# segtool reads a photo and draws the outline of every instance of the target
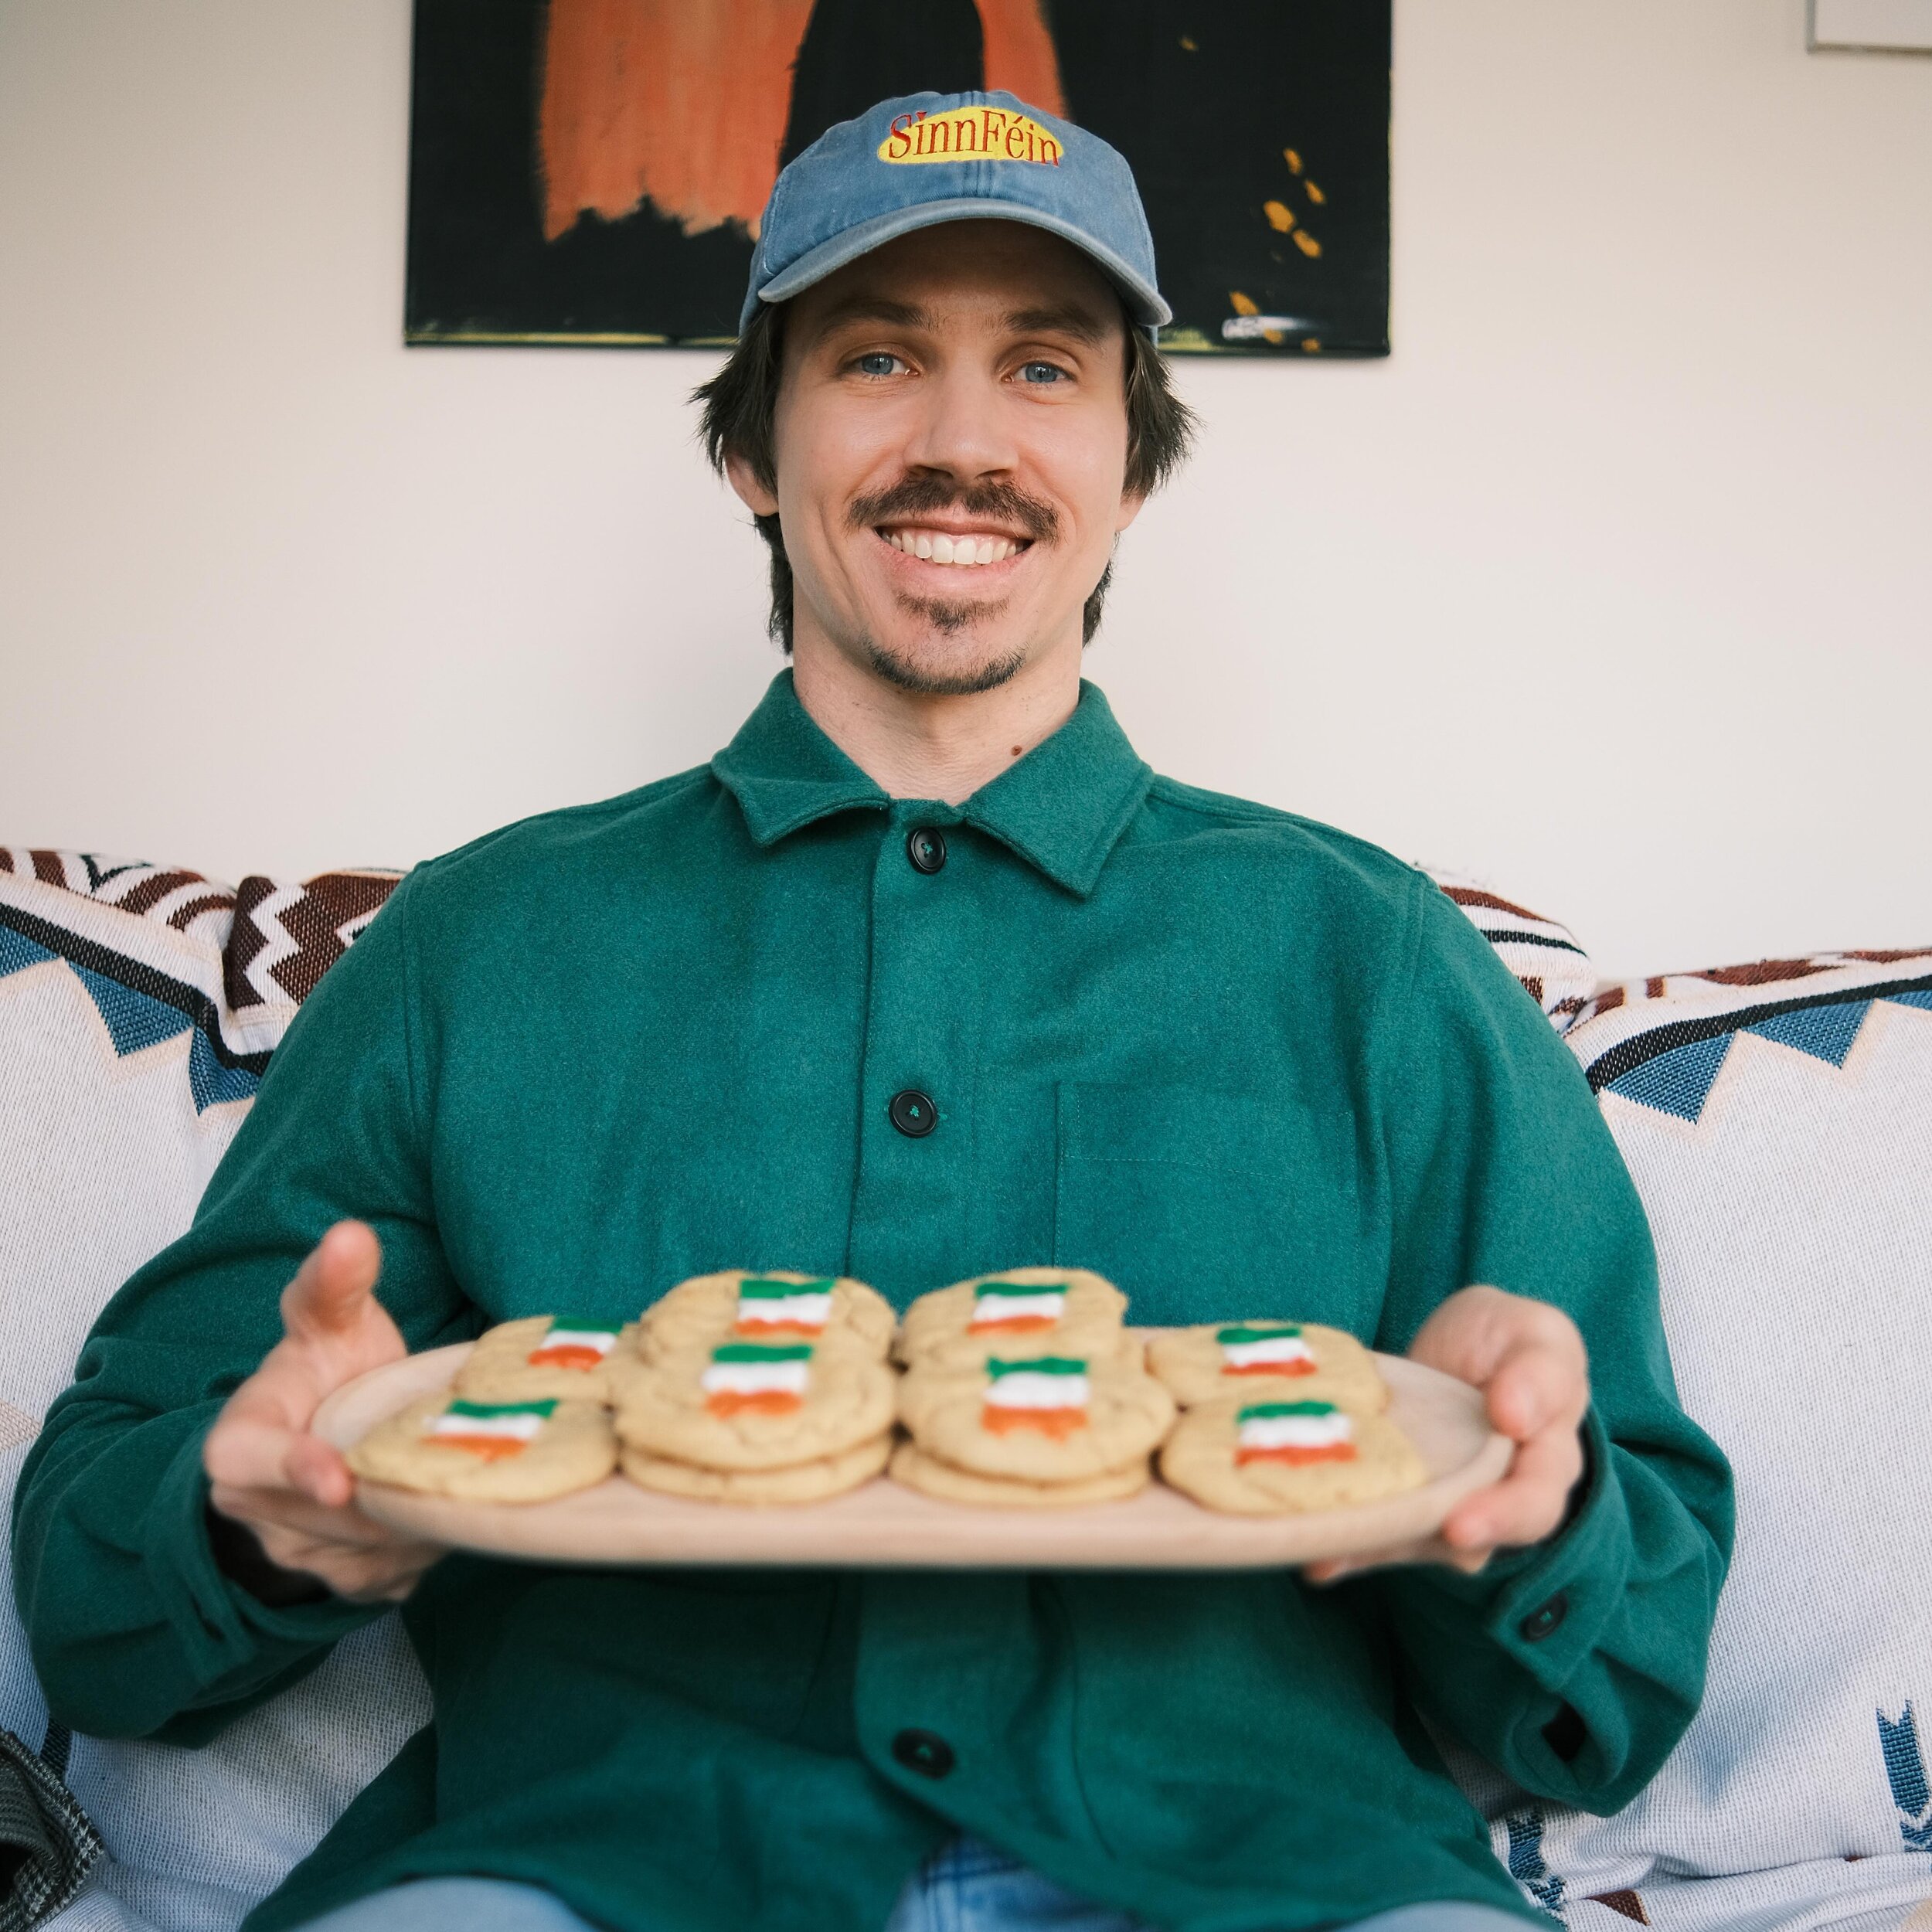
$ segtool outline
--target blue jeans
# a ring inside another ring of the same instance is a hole
[[[1154,1932],[1145,1922],[1084,1901],[981,1842],[963,1837],[934,1854],[906,1883],[885,1932]],[[311,1922],[301,1932],[596,1932],[594,1928],[547,1892],[526,1885],[484,1879],[427,1879],[384,1890]],[[1505,1912],[1471,1903],[1446,1902],[1405,1907],[1360,1921],[1348,1932],[1522,1932],[1524,1920]]]

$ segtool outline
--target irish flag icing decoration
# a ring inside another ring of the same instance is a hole
[[[427,1418],[424,1435],[440,1445],[462,1450],[490,1462],[521,1453],[536,1437],[558,1404],[553,1400],[492,1404],[453,1399],[442,1411]]]
[[[1048,1356],[1011,1361],[991,1358],[985,1365],[988,1379],[981,1413],[981,1426],[998,1434],[1018,1429],[1032,1429],[1060,1440],[1087,1424],[1090,1388],[1086,1359]]]
[[[808,1344],[773,1345],[735,1342],[716,1347],[700,1379],[709,1412],[726,1417],[744,1412],[777,1415],[794,1413],[803,1406],[814,1349]]]
[[[1029,1285],[988,1281],[978,1285],[968,1332],[971,1333],[1034,1332],[1053,1327],[1062,1319],[1066,1308],[1065,1285]]]
[[[821,1333],[830,1318],[834,1284],[829,1278],[798,1284],[747,1277],[740,1281],[735,1326],[736,1334],[750,1338],[792,1333],[815,1337]]]
[[[1238,1412],[1235,1463],[1238,1466],[1255,1461],[1271,1461],[1296,1465],[1356,1459],[1350,1417],[1332,1403],[1316,1401],[1257,1403],[1243,1406]]]
[[[1222,1350],[1222,1374],[1233,1376],[1298,1376],[1315,1372],[1318,1366],[1298,1325],[1276,1323],[1228,1326],[1217,1330],[1216,1338]]]
[[[617,1341],[619,1328],[573,1317],[555,1316],[537,1348],[527,1356],[528,1365],[533,1367],[556,1367],[585,1372],[599,1366]]]

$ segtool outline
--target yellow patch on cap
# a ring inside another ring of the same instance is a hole
[[[894,117],[887,136],[876,151],[880,161],[901,165],[973,159],[1019,162],[1058,166],[1063,151],[1059,139],[1032,117],[995,106],[960,107],[936,114],[903,114]]]

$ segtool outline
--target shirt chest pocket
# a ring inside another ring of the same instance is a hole
[[[1345,1114],[1321,1114],[1297,1103],[1183,1087],[1068,1083],[1058,1088],[1054,1264],[1097,1270],[1131,1297],[1131,1321],[1152,1326],[1264,1315],[1355,1326],[1359,1305],[1354,1263],[1359,1243],[1351,1123]]]

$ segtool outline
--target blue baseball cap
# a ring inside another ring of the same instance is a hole
[[[1151,335],[1172,317],[1156,285],[1152,239],[1130,167],[1114,148],[1085,129],[998,92],[921,93],[883,101],[859,117],[834,125],[782,170],[765,207],[740,324],[741,333],[763,303],[781,303],[893,239],[918,229],[965,219],[1007,219],[1056,233],[1087,253],[1112,280],[1133,319]]]

